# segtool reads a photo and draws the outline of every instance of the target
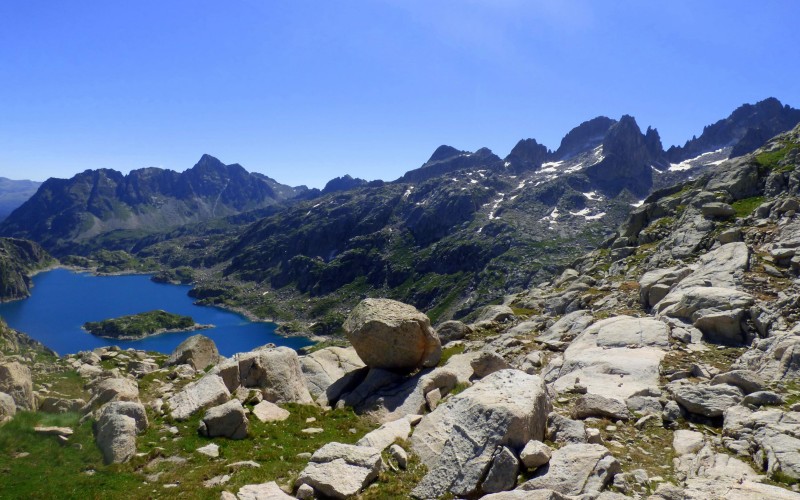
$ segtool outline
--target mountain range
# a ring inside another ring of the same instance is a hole
[[[200,300],[242,307],[271,318],[318,318],[338,314],[365,296],[380,295],[400,299],[428,312],[434,321],[468,315],[479,306],[547,281],[557,270],[603,241],[653,191],[696,176],[728,157],[752,151],[770,137],[800,123],[800,111],[771,98],[739,107],[728,117],[709,126],[683,146],[664,150],[656,128],[641,129],[633,117],[598,117],[580,124],[568,133],[554,151],[532,139],[520,140],[504,159],[485,148],[471,152],[444,145],[436,149],[427,162],[391,182],[366,181],[345,176],[331,180],[323,190],[293,188],[206,155],[193,168],[181,173],[152,168],[134,171],[126,176],[112,170],[88,170],[68,180],[51,179],[0,225],[1,235],[33,239],[59,258],[76,253],[89,256],[101,249],[126,252],[168,268],[190,266],[203,275],[203,283],[193,291]]]

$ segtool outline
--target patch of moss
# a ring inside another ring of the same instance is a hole
[[[748,216],[760,205],[765,201],[765,197],[761,196],[757,196],[736,201],[731,204],[735,212],[735,216],[738,218],[743,218]]]

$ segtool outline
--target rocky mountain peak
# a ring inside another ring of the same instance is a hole
[[[509,154],[504,160],[504,164],[509,168],[514,169],[515,171],[539,168],[542,163],[546,161],[550,152],[546,146],[538,143],[535,139],[530,138],[521,140],[516,144]]]
[[[562,160],[567,159],[581,152],[585,152],[594,148],[601,143],[611,127],[616,123],[616,120],[603,116],[600,116],[593,119],[583,122],[565,135],[554,155],[556,160]]]
[[[451,146],[447,145],[440,145],[434,152],[426,163],[428,164],[452,158],[469,152],[459,150]]]
[[[402,182],[420,182],[443,174],[460,170],[477,168],[490,169],[494,170],[502,167],[502,160],[488,148],[481,148],[474,152],[458,150],[450,146],[443,145],[436,150],[427,162],[417,169],[407,172],[397,181]]]
[[[348,174],[343,175],[345,176],[334,178],[327,183],[321,192],[322,195],[338,191],[344,191],[368,184],[366,180],[358,178],[354,178]]]
[[[753,104],[745,104],[737,108],[726,118],[704,127],[702,134],[686,142],[684,146],[674,146],[667,149],[666,156],[671,163],[677,163],[710,151],[732,147],[730,157],[740,156],[752,152],[773,136],[791,129],[800,122],[800,110],[782,104],[778,99],[771,97]]]

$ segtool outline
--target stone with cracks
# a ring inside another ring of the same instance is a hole
[[[518,489],[529,490],[549,489],[567,495],[575,496],[584,494],[597,495],[608,484],[613,480],[614,475],[621,471],[621,467],[619,463],[604,446],[596,444],[569,444],[553,452],[551,460],[546,467],[540,467],[536,472],[534,477],[521,485]]]
[[[11,362],[0,363],[0,391],[5,393],[12,397],[17,408],[27,410],[36,410],[36,402],[33,393],[33,386],[30,369],[26,366],[17,362],[13,361]]]
[[[220,360],[220,355],[214,342],[209,338],[200,334],[192,336],[181,342],[171,354],[164,366],[172,366],[182,364],[186,364],[190,365],[196,370],[203,370],[212,365],[216,365]]]
[[[503,446],[496,455],[482,484],[481,488],[484,493],[492,493],[509,490],[513,489],[516,484],[517,475],[519,470],[519,461],[514,452],[507,447]]]
[[[209,409],[205,414],[199,426],[198,431],[201,435],[208,437],[223,437],[236,440],[248,437],[249,422],[240,401],[234,399],[226,403]]]
[[[431,367],[436,366],[441,356],[441,344],[439,338],[431,327],[429,318],[412,306],[388,299],[365,299],[354,308],[343,325],[348,338],[364,363],[371,368],[378,368],[394,370],[411,370],[422,367]]]
[[[668,384],[668,389],[673,393],[675,400],[689,412],[712,418],[722,416],[724,411],[731,406],[737,405],[744,397],[743,392],[737,387],[726,384],[711,385],[682,383],[681,382]]]
[[[705,442],[703,434],[701,432],[679,429],[674,432],[673,437],[673,447],[677,455],[681,456],[687,454],[696,453],[703,448]]]
[[[375,448],[352,445],[333,442],[325,445],[314,453],[305,469],[301,472],[297,480],[296,485],[308,484],[317,492],[332,498],[342,499],[353,496],[359,492],[377,477],[381,467],[381,451]]]
[[[435,498],[449,491],[456,495],[467,496],[475,493],[488,470],[499,445],[520,450],[531,439],[543,440],[546,421],[551,406],[543,380],[539,377],[516,370],[502,370],[489,375],[464,391],[453,396],[422,420],[415,430],[411,438],[412,449],[428,468],[428,473],[411,493],[417,498]]]
[[[312,397],[322,406],[327,406],[336,401],[342,393],[349,390],[364,376],[363,369],[365,365],[353,348],[328,347],[300,357],[302,371],[305,376],[307,387]]]
[[[170,397],[167,402],[172,418],[180,421],[188,419],[191,415],[201,410],[224,403],[230,399],[231,395],[223,381],[218,375],[211,374],[205,376],[199,380],[188,384],[179,392]]]
[[[105,415],[118,414],[127,416],[133,419],[136,424],[136,432],[140,433],[146,430],[149,424],[145,408],[140,402],[122,401],[113,401],[102,406],[97,412],[97,421],[102,420]]]
[[[711,385],[724,384],[732,385],[741,389],[744,394],[748,394],[766,389],[766,384],[762,378],[755,372],[748,370],[733,370],[716,375],[711,381]]]
[[[313,400],[306,385],[306,382],[297,353],[289,347],[278,347],[262,349],[238,355],[240,382],[244,387],[261,389],[265,400],[278,404],[283,403],[313,404]]]
[[[659,384],[659,365],[665,354],[665,347],[669,342],[667,329],[663,323],[652,319],[619,316],[599,321],[588,328],[571,343],[564,353],[564,358],[560,368],[556,368],[557,377],[554,384],[557,392],[565,392],[574,386],[577,377],[587,388],[588,393],[600,395],[609,398],[624,400],[633,395],[656,388]],[[624,333],[618,336],[618,332]]]
[[[573,420],[553,412],[548,416],[547,425],[547,439],[554,442],[559,443],[579,444],[587,442],[587,433],[585,425],[582,421]]]

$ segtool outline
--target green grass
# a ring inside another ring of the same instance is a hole
[[[123,498],[129,499],[166,498],[218,499],[222,490],[236,492],[243,485],[274,480],[283,485],[292,484],[297,475],[306,465],[308,459],[296,457],[300,453],[312,453],[326,443],[333,441],[352,443],[376,426],[366,419],[355,415],[349,408],[324,412],[318,407],[288,404],[283,406],[292,413],[285,422],[262,423],[253,417],[250,421],[250,437],[239,442],[220,438],[210,439],[199,436],[196,429],[201,415],[176,424],[180,438],[176,440],[162,429],[171,424],[149,412],[150,426],[137,440],[137,450],[142,456],[134,457],[129,463],[107,466],[103,464],[101,453],[95,445],[91,421],[77,426],[79,416],[75,414],[55,415],[36,413],[20,413],[0,430],[0,498],[50,499]],[[55,437],[39,435],[32,431],[35,425],[73,426],[75,433],[69,440],[76,445],[60,445]],[[203,488],[203,481],[222,474],[231,474],[231,480],[223,487]],[[220,446],[220,457],[215,459],[196,453],[196,449],[211,442]],[[251,460],[259,464],[260,468],[243,468],[232,474],[229,463]],[[188,459],[182,464],[164,462],[152,465],[154,458],[178,456]],[[319,427],[325,429],[321,434],[307,435],[300,431],[308,427]],[[178,488],[164,488],[163,484],[178,483]],[[25,458],[15,458],[19,452],[30,453]],[[386,481],[396,485],[396,478],[385,477]],[[159,473],[159,477],[148,480],[147,475]],[[315,422],[306,424],[306,418],[316,418]]]
[[[761,196],[757,196],[736,201],[731,204],[735,212],[735,216],[738,218],[743,218],[748,216],[760,205],[765,201],[765,197]]]
[[[783,164],[783,161],[789,152],[800,149],[800,144],[788,141],[782,141],[783,147],[775,150],[761,153],[756,156],[756,162],[760,165],[767,168],[781,172],[786,172],[794,170],[794,165]]]
[[[441,358],[439,362],[439,366],[444,366],[449,359],[453,356],[464,352],[465,348],[464,344],[459,344],[449,347],[445,347],[442,351]]]

